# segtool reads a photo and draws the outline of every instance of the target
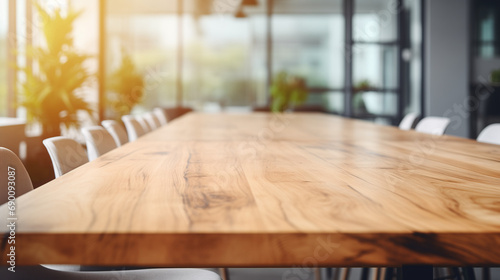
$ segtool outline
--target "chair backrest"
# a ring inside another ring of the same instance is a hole
[[[14,152],[6,148],[0,147],[0,167],[3,173],[0,176],[0,205],[5,203],[19,196],[32,190],[33,189],[32,182],[28,173],[26,169],[21,161]]]
[[[112,120],[103,120],[101,124],[111,135],[113,138],[115,142],[118,147],[123,145],[127,143],[128,141],[127,131],[125,129],[119,122]]]
[[[477,141],[480,142],[494,144],[500,145],[500,123],[495,123],[497,124],[491,124],[484,128],[481,132],[477,138]]]
[[[402,130],[411,130],[415,124],[415,123],[418,118],[418,114],[414,113],[408,113],[402,120],[399,125],[399,128]]]
[[[129,140],[130,141],[134,141],[146,133],[146,132],[143,127],[135,117],[130,115],[125,115],[127,116],[122,116],[122,119],[125,125],[127,132]]]
[[[87,154],[85,150],[79,143],[72,139],[65,137],[60,136],[43,140],[43,143],[48,151],[53,164],[55,176],[57,178],[82,165],[88,162]]]
[[[136,119],[140,124],[143,128],[146,134],[147,133],[151,132],[153,129],[154,131],[153,127],[150,126],[144,115],[139,115],[135,117],[137,118]]]
[[[418,123],[415,129],[416,131],[434,135],[443,135],[450,122],[450,118],[440,117],[425,117]]]
[[[160,128],[162,125],[155,113],[151,112],[145,112],[143,116],[144,118],[148,123],[150,127],[154,130]]]
[[[82,133],[85,138],[87,147],[88,157],[90,161],[91,161],[108,152],[118,147],[115,142],[115,141],[111,135],[107,130],[100,126],[95,126],[91,127],[81,128]]]
[[[157,117],[160,122],[160,123],[162,126],[167,124],[168,123],[168,119],[166,114],[164,110],[160,108],[155,108],[153,111],[153,112]]]

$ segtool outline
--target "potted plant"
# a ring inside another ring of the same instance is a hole
[[[35,71],[31,65],[23,68],[17,68],[24,74],[25,78],[21,84],[19,91],[20,101],[18,105],[26,107],[28,123],[37,122],[42,126],[42,138],[46,138],[61,135],[61,124],[68,128],[79,124],[77,114],[80,110],[92,114],[91,107],[78,92],[89,80],[91,75],[83,64],[91,57],[80,54],[74,48],[72,34],[74,22],[81,13],[70,10],[64,16],[59,8],[50,13],[44,10],[39,4],[35,5],[42,23],[41,30],[46,43],[44,47],[28,47],[27,56],[33,60],[33,64],[37,66]]]
[[[492,70],[490,74],[490,79],[492,84],[499,85],[500,85],[500,69],[495,69],[497,70]]]
[[[279,73],[274,80],[271,89],[271,95],[272,99],[271,110],[274,112],[283,112],[289,110],[293,110],[293,108],[304,103],[307,99],[308,94],[307,89],[306,83],[304,78],[297,76],[293,76],[283,71]]]
[[[365,79],[358,82],[353,88],[352,106],[354,114],[367,114],[368,112],[363,97],[363,93],[369,91],[374,88],[369,80]]]
[[[112,111],[111,113],[116,120],[120,120],[121,116],[129,114],[132,111],[133,107],[141,102],[144,96],[144,88],[145,84],[143,76],[138,71],[130,55],[122,51],[122,59],[120,67],[111,73],[108,79],[108,86],[107,103]]]

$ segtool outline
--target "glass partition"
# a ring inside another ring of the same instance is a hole
[[[273,9],[272,24],[272,64],[273,76],[282,71],[304,78],[309,89],[309,95],[305,107],[323,107],[323,110],[340,114],[344,112],[344,101],[345,73],[344,69],[345,57],[345,27],[341,1],[314,3],[305,0],[286,3],[277,1]]]
[[[265,9],[265,1],[260,1],[259,6],[253,10],[243,9],[240,16],[236,17],[234,13],[238,12],[236,5],[232,9],[221,10],[216,6],[210,7],[206,12],[201,14],[186,7],[186,11],[183,18],[183,44],[184,52],[182,69],[184,104],[198,110],[207,111],[233,110],[234,109],[248,110],[252,107],[266,103],[265,30],[266,24]]]
[[[386,123],[396,122],[399,116],[400,80],[400,60],[400,47],[398,33],[398,19],[400,11],[395,0],[355,0],[354,4],[353,19],[353,38],[352,51],[353,57],[352,72],[352,111],[354,117],[370,119],[384,119]]]
[[[130,113],[130,108],[136,112],[142,112],[157,107],[176,106],[177,53],[178,41],[178,31],[177,0],[166,0],[158,4],[156,12],[152,5],[144,5],[142,0],[128,0],[126,6],[120,1],[108,1],[106,26],[107,44],[106,62],[108,89],[106,97],[106,118],[117,119],[122,115]]]
[[[417,110],[421,105],[422,35],[421,2],[408,0],[345,0],[317,1],[306,0],[274,1],[259,0],[254,2],[193,0],[106,0],[105,19],[105,67],[106,71],[105,118],[119,119],[122,114],[147,111],[155,107],[189,106],[197,110],[216,111],[268,106],[270,101],[269,84],[277,73],[284,71],[303,78],[306,82],[309,98],[304,105],[337,114],[368,119],[382,117],[395,124],[404,112]],[[91,72],[97,73],[99,60],[99,8],[101,1],[62,0],[58,1],[40,0],[43,6],[60,5],[84,11],[75,24],[74,37],[76,47],[92,56],[87,65]],[[0,67],[0,115],[5,115],[7,104],[7,52],[8,4],[14,1],[1,1],[0,20]],[[486,40],[496,34],[496,13],[484,11],[480,18],[482,35]],[[18,30],[27,31],[31,27],[26,21],[29,11],[22,5],[26,0],[17,2],[16,26]],[[97,79],[92,83],[80,91],[97,111],[99,99]],[[30,39],[35,45],[40,36],[35,29]],[[20,55],[18,59],[19,66],[30,62]],[[17,48],[22,49],[26,42],[19,39]],[[483,53],[493,52],[485,47]]]
[[[496,58],[500,57],[500,2],[491,0],[475,0],[473,4],[474,13],[473,14],[473,27],[474,40],[473,44],[476,56],[483,58]]]

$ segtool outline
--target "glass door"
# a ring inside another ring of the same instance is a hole
[[[401,116],[400,100],[401,96],[400,79],[400,54],[399,21],[401,14],[392,0],[356,0],[353,5],[352,28],[352,69],[351,112],[353,117],[357,118],[374,120],[378,122],[390,124],[396,123]]]

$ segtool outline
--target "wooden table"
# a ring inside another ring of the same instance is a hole
[[[310,266],[395,266],[405,264],[464,265],[500,265],[500,147],[448,136],[438,137],[321,114],[293,114],[209,115],[190,113],[166,126],[118,149],[47,184],[18,199],[18,228],[16,232],[17,265],[44,263],[98,265],[148,265],[168,267],[249,267],[305,265]],[[7,248],[2,246],[1,262],[5,264]],[[1,217],[6,217],[6,205],[0,208]]]

